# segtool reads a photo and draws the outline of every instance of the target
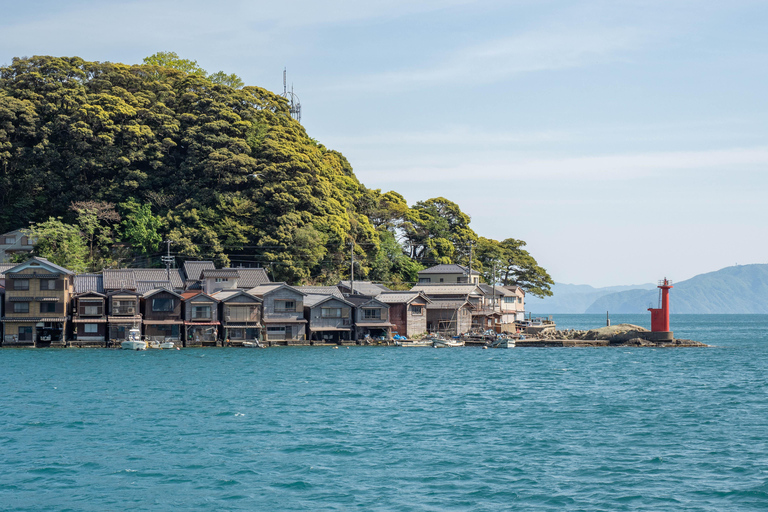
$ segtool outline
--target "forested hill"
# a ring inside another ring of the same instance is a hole
[[[645,290],[656,289],[655,285],[651,284],[618,286],[596,288],[588,285],[565,284],[556,282],[551,288],[553,296],[544,298],[526,297],[526,309],[534,314],[583,314],[598,298],[626,290]]]
[[[286,100],[260,87],[244,86],[235,75],[209,75],[195,66],[175,67],[173,59],[145,59],[146,65],[89,62],[79,58],[39,57],[17,59],[0,70],[0,233],[27,226],[39,241],[36,252],[77,271],[158,261],[162,239],[173,240],[172,250],[180,258],[212,258],[218,263],[269,266],[275,279],[293,282],[331,282],[349,276],[348,260],[352,241],[356,252],[356,277],[394,284],[414,282],[417,270],[436,263],[466,263],[473,243],[475,267],[487,274],[495,264],[502,282],[521,285],[531,294],[547,294],[552,280],[524,248],[525,242],[512,238],[498,241],[478,236],[469,225],[469,217],[454,203],[444,198],[428,199],[409,206],[400,193],[368,189],[358,181],[347,159],[311,138],[290,115]]]
[[[715,272],[698,275],[690,279],[673,284],[674,288],[670,292],[671,313],[706,314],[768,314],[768,264],[754,264],[728,267]],[[650,307],[658,307],[658,289],[653,290],[632,290],[606,295],[598,299],[587,309],[585,313],[644,313]]]

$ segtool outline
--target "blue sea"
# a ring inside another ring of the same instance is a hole
[[[675,336],[709,343],[711,348],[658,349],[636,348],[405,349],[394,347],[284,347],[261,350],[214,348],[137,352],[103,349],[0,349],[0,511],[343,510],[442,511],[460,510],[721,511],[768,510],[768,316],[672,315]],[[604,315],[554,315],[559,327],[581,329],[605,325]],[[615,315],[610,320],[648,326],[648,315]]]

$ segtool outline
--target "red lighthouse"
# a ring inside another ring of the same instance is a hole
[[[668,336],[659,335],[662,337],[672,339],[672,332],[670,331],[669,312],[669,290],[673,287],[670,281],[665,278],[664,280],[659,282],[658,288],[660,289],[660,309],[650,308],[651,316],[651,330],[655,333],[668,333]]]

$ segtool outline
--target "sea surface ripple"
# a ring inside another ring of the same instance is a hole
[[[0,349],[0,510],[154,510],[471,510],[708,511],[768,509],[768,316],[672,315],[676,335],[714,345],[705,349],[591,348],[486,350],[472,349],[401,349],[392,347],[232,349],[195,349],[137,352],[100,349]],[[584,315],[556,315],[559,327],[598,327],[605,317]],[[642,315],[611,318],[643,325],[648,319]]]

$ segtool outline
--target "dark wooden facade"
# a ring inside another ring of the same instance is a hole
[[[184,322],[182,318],[181,307],[181,295],[166,289],[155,289],[145,293],[142,298],[142,304],[144,331],[144,335],[151,340],[180,342]]]

